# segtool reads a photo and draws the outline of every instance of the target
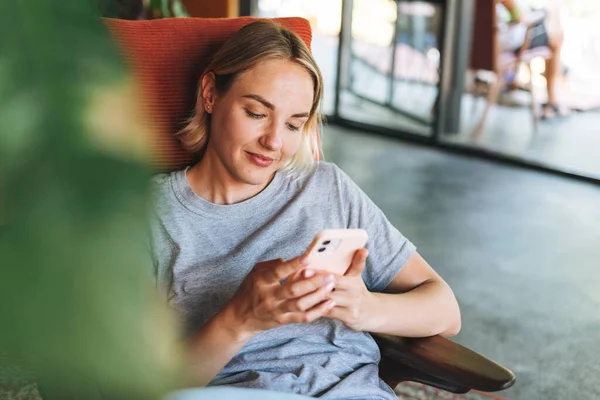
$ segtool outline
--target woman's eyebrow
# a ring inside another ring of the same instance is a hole
[[[309,113],[306,112],[304,113],[293,114],[291,117],[294,118],[307,118],[309,117]]]
[[[256,94],[246,94],[248,95],[244,95],[241,97],[252,99],[259,102],[269,109],[271,110],[275,110],[276,106],[271,103],[265,99],[261,96]],[[309,112],[304,112],[306,113],[300,113],[294,114],[290,117],[295,118],[304,118],[309,117]]]
[[[275,110],[275,106],[271,103],[259,95],[255,94],[248,94],[241,97],[248,98],[249,98],[259,102],[263,104],[263,105],[271,110]]]

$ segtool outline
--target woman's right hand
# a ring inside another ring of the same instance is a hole
[[[291,323],[305,323],[310,322],[324,315],[336,304],[328,298],[334,287],[334,277],[330,274],[318,274],[313,270],[307,269],[301,257],[286,261],[281,259],[257,263],[246,277],[233,297],[223,311],[228,313],[236,323],[242,337],[249,338],[264,330]]]
[[[286,324],[297,322],[310,322],[326,314],[336,304],[328,298],[334,286],[334,277],[330,274],[307,269],[299,257],[292,260],[272,260],[256,264],[246,277],[228,304],[202,327],[189,341],[192,351],[188,352],[194,385],[207,385],[215,376],[240,350],[253,336],[262,331]]]

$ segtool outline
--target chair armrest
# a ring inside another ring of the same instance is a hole
[[[396,383],[401,381],[410,380],[419,382],[456,393],[465,393],[472,389],[488,392],[492,392],[507,389],[515,383],[515,376],[510,370],[459,344],[439,335],[426,338],[405,338],[381,334],[372,334],[379,346],[382,356],[382,360],[380,365],[381,375],[384,380]]]

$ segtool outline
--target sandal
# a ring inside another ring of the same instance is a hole
[[[541,110],[541,119],[543,120],[550,119],[556,117],[563,118],[567,117],[571,115],[571,110],[567,107],[560,105],[556,104],[544,103]]]

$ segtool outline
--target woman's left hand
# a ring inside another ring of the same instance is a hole
[[[343,322],[352,329],[359,331],[368,330],[369,320],[374,313],[376,299],[373,293],[369,292],[365,285],[361,275],[365,267],[368,250],[364,248],[356,251],[351,265],[347,271],[343,276],[335,275],[335,288],[329,297],[335,302],[335,306],[324,315],[339,320]]]

